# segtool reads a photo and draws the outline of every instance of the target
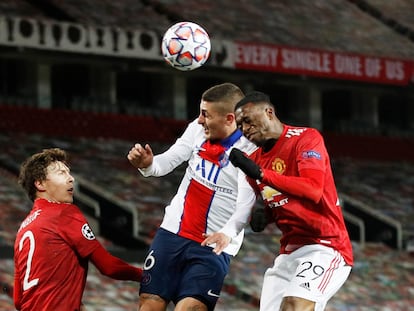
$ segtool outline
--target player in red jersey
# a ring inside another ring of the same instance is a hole
[[[266,94],[259,92],[251,92],[236,105],[236,120],[244,135],[259,147],[248,159],[240,150],[233,149],[230,155],[230,161],[246,173],[251,184],[262,197],[265,204],[265,209],[253,212],[251,222],[253,230],[262,231],[267,223],[273,221],[282,232],[280,253],[275,260],[274,265],[265,272],[260,305],[260,311],[281,310],[324,310],[327,302],[347,280],[353,264],[352,247],[340,207],[329,158],[322,136],[315,128],[295,127],[284,124],[277,118],[274,107]]]
[[[93,263],[102,274],[115,279],[124,280],[141,281],[142,269],[132,266],[107,252],[96,238],[87,221],[77,206],[73,205],[74,180],[67,165],[67,156],[64,150],[53,148],[31,156],[21,166],[19,178],[19,182],[26,191],[29,197],[34,203],[31,211],[22,223],[17,233],[14,249],[15,274],[14,279],[14,303],[17,310],[26,311],[56,310],[65,311],[83,310],[81,300],[85,286],[89,260]]]

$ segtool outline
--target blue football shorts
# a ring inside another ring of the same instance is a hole
[[[158,295],[168,302],[172,301],[175,304],[185,297],[191,297],[199,300],[206,304],[209,310],[213,310],[219,297],[223,285],[224,279],[228,272],[230,263],[231,256],[225,253],[218,255],[213,252],[211,247],[206,246],[202,246],[197,242],[179,236],[164,229],[160,228],[157,232],[149,249],[143,268],[143,275],[140,288],[140,294],[145,293]]]

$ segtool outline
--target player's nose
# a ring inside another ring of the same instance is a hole
[[[70,183],[74,183],[75,179],[70,173],[68,176],[68,182]]]

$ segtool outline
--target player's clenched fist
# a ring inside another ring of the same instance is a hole
[[[140,169],[149,167],[152,163],[153,159],[153,153],[151,148],[147,143],[144,148],[141,144],[137,143],[132,147],[127,156],[128,159],[132,165],[136,168],[140,168]]]

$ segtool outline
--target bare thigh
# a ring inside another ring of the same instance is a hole
[[[315,302],[301,298],[288,296],[289,297],[284,297],[281,304],[280,311],[314,311],[315,306]]]

